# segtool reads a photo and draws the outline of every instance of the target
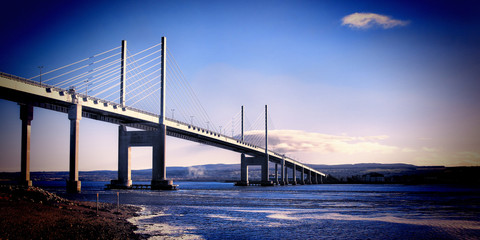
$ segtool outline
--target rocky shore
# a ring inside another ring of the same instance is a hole
[[[0,239],[143,239],[133,231],[137,228],[126,219],[135,216],[138,208],[131,206],[121,205],[117,213],[117,205],[100,202],[98,211],[97,213],[96,203],[92,202],[71,201],[60,197],[37,187],[0,186],[0,230]]]

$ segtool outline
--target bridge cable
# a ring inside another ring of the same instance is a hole
[[[45,75],[59,70],[76,64],[92,58],[98,56],[102,55],[111,51],[121,48],[121,46],[117,46],[119,47],[116,47],[98,54],[92,56],[78,61],[73,63],[69,64],[66,65],[52,70],[35,76],[28,79],[31,80],[40,76],[41,75]]]

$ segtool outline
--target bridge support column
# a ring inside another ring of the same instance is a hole
[[[307,175],[307,179],[306,184],[312,184],[312,172],[309,170],[308,169]]]
[[[286,184],[285,175],[285,161],[284,157],[282,157],[281,168],[281,176],[280,185],[284,185]]]
[[[152,178],[151,185],[152,190],[170,190],[175,189],[175,187],[172,180],[167,180],[166,175],[166,159],[165,155],[166,151],[165,152],[166,126],[161,124],[154,141],[153,150],[153,155]]]
[[[33,119],[33,106],[29,105],[20,105],[20,118],[22,121],[22,128],[21,151],[21,172],[19,182],[20,185],[28,186],[32,186],[32,182],[30,179],[30,148],[31,126],[31,122]]]
[[[289,185],[290,183],[288,175],[288,167],[285,167],[285,185]]]
[[[292,185],[297,185],[296,172],[296,166],[294,163],[292,170],[293,168],[293,172],[292,176],[293,178],[292,182]]]
[[[273,186],[274,183],[267,178],[269,178],[268,173],[268,161],[263,157],[246,157],[245,154],[241,154],[241,180],[234,185],[239,186],[247,186],[254,182],[249,181],[248,176],[248,166],[251,165],[260,165],[261,167],[261,181],[257,184],[259,184],[263,186]]]
[[[317,180],[318,174],[314,173],[313,172],[312,179],[312,184],[316,184],[319,182]]]
[[[111,180],[111,184],[118,188],[127,188],[131,187],[132,183],[131,176],[131,158],[130,135],[127,131],[125,126],[121,125],[118,132],[118,180]]]
[[[131,188],[132,184],[131,175],[131,147],[139,147],[152,146],[152,179],[151,183],[152,190],[170,190],[176,187],[170,179],[170,181],[166,179],[165,150],[165,135],[162,139],[162,134],[165,134],[165,128],[155,131],[127,131],[125,126],[119,126],[118,167],[118,179],[111,181],[110,188]]]
[[[266,159],[263,159],[263,161],[261,165],[261,175],[262,180],[261,185],[264,186],[274,186],[273,181],[269,180],[269,164],[268,155]]]
[[[78,178],[78,162],[79,140],[79,122],[82,116],[82,108],[81,104],[77,103],[70,106],[68,114],[68,117],[70,121],[70,152],[69,157],[70,161],[69,174],[69,179],[67,182],[67,192],[72,193],[77,193],[81,191],[81,182]]]
[[[279,185],[278,172],[278,165],[279,164],[275,163],[275,184],[278,185]]]
[[[304,167],[301,167],[301,172],[300,183],[301,185],[305,185],[305,176],[304,171],[305,173]]]
[[[249,185],[248,174],[248,165],[247,163],[245,154],[242,153],[241,156],[241,178],[240,182],[237,182],[236,185],[239,186],[247,186]]]

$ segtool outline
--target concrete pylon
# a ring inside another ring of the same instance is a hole
[[[131,141],[131,137],[127,130],[126,131],[126,126],[120,125],[118,133],[118,180],[111,180],[111,184],[119,188],[127,188],[131,187],[132,183],[131,176],[131,147],[130,145]]]
[[[281,163],[281,176],[280,185],[284,185],[286,184],[285,175],[285,158],[283,155]]]
[[[126,105],[126,97],[125,99],[126,93],[126,86],[127,58],[127,44],[126,40],[123,40],[122,43],[121,59],[121,63],[120,84],[120,103],[123,109]]]
[[[273,182],[269,180],[269,162],[268,143],[268,108],[266,104],[265,106],[265,154],[266,156],[264,161],[261,165],[261,175],[262,181],[261,185],[264,186],[273,186]]]
[[[292,169],[293,169],[292,180],[292,185],[297,185],[296,176],[296,166],[294,163]]]
[[[305,185],[305,170],[303,166],[301,168],[301,172],[300,183],[301,185]]]
[[[309,170],[308,169],[307,175],[307,179],[306,184],[312,184],[312,172]]]
[[[152,177],[151,186],[152,190],[171,190],[176,188],[172,180],[167,180],[166,175],[166,127],[165,123],[166,113],[166,60],[167,52],[166,41],[166,37],[162,37],[161,77],[160,94],[160,113],[158,129],[156,132],[153,143],[153,152],[152,173]]]
[[[265,177],[265,172],[269,173],[267,172],[269,171],[265,171],[265,168],[268,168],[268,163],[267,165],[264,157],[257,156],[251,157],[249,157],[245,156],[245,154],[241,154],[241,180],[234,185],[239,186],[248,186],[253,183],[248,179],[248,166],[253,165],[261,166],[262,180],[258,183],[255,184],[259,184],[263,186],[273,186],[273,181],[266,181],[263,179],[268,179],[268,175],[266,176]]]
[[[170,190],[175,189],[175,187],[172,180],[167,180],[166,175],[166,140],[166,126],[162,124],[159,129],[156,133],[154,140],[153,149],[152,178],[151,185],[152,190]]]
[[[78,163],[79,141],[79,122],[82,117],[82,107],[80,103],[77,103],[70,106],[68,114],[68,117],[70,121],[70,149],[69,160],[70,158],[69,165],[70,163],[69,172],[69,179],[67,182],[67,192],[72,193],[76,193],[81,191],[81,183],[78,177]]]
[[[152,159],[153,166],[152,167],[152,190],[166,190],[175,189],[176,186],[172,184],[174,182],[166,180],[166,172],[164,152],[164,142],[162,143],[159,131],[127,131],[126,126],[119,126],[118,175],[118,179],[111,181],[110,188],[129,188],[132,186],[131,173],[131,147],[146,147],[151,146],[153,154]]]
[[[318,183],[317,178],[318,174],[314,173],[312,175],[312,184],[317,184]]]
[[[235,184],[238,186],[247,186],[249,185],[248,172],[248,163],[247,163],[245,154],[242,153],[241,156],[241,180]]]
[[[22,121],[22,128],[21,151],[21,172],[19,182],[20,185],[28,186],[32,186],[32,182],[30,179],[30,148],[31,126],[31,122],[33,119],[33,106],[29,105],[20,105],[20,118]]]
[[[278,172],[278,165],[279,164],[275,163],[275,184],[278,185],[279,185]]]
[[[285,185],[289,185],[290,183],[288,175],[288,167],[285,167]]]

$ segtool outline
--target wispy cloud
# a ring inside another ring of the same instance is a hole
[[[353,137],[345,135],[332,135],[308,132],[297,130],[271,130],[269,133],[269,147],[278,152],[284,153],[303,152],[334,153],[343,153],[347,154],[364,153],[377,153],[382,154],[391,153],[404,150],[398,147],[386,145],[379,142],[388,138],[386,135]],[[264,134],[263,131],[251,131],[246,133],[246,139],[253,138],[259,138]]]
[[[352,28],[366,29],[370,28],[374,26],[379,26],[385,29],[392,28],[398,26],[405,26],[410,22],[401,20],[394,19],[388,16],[374,13],[353,13],[342,18],[342,24]]]

